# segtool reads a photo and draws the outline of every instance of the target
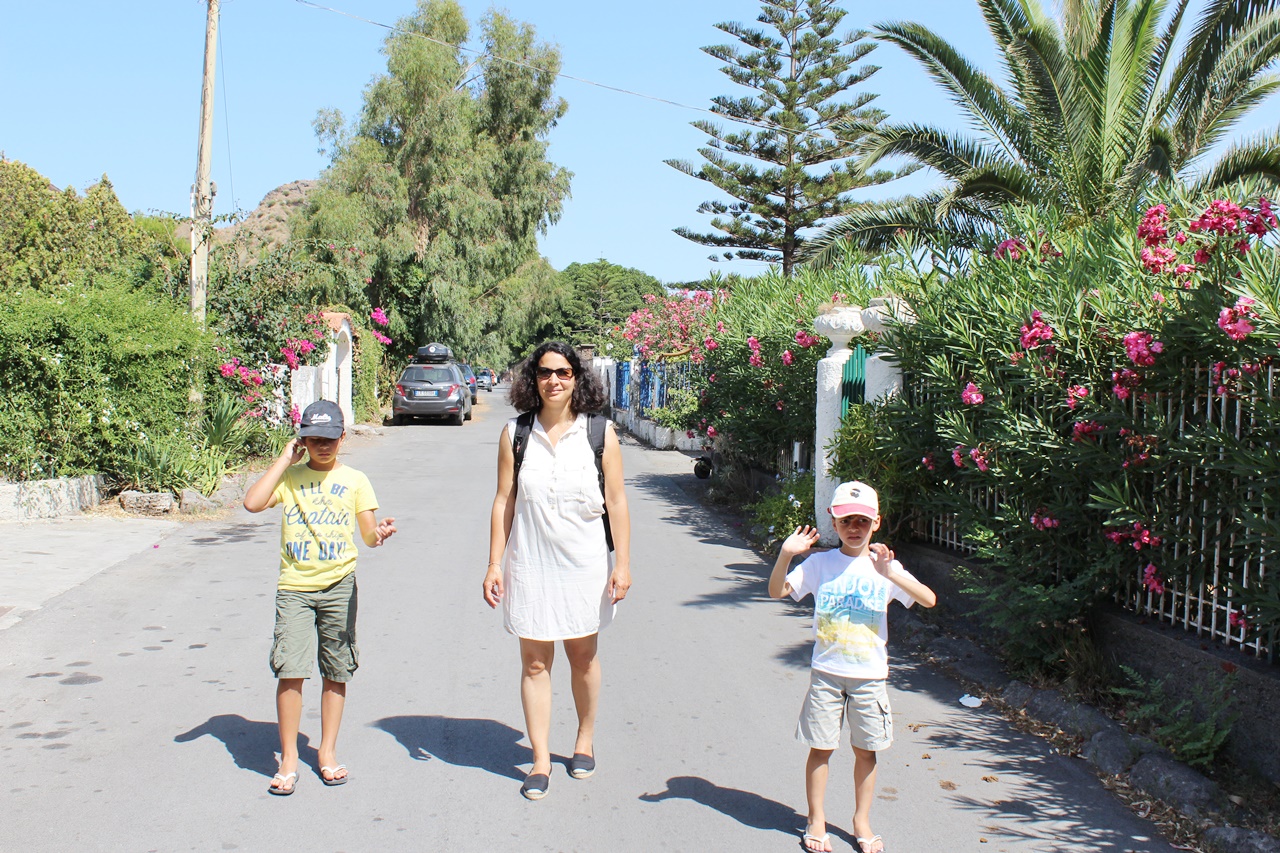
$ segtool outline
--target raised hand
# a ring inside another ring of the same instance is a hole
[[[815,545],[819,538],[819,531],[815,528],[805,525],[797,528],[781,545],[781,553],[789,557],[795,557],[807,551]]]
[[[894,552],[882,543],[874,543],[869,546],[869,555],[876,571],[884,577],[889,578],[892,572],[892,563],[894,559]]]

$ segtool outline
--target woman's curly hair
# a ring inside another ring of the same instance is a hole
[[[549,341],[541,344],[521,363],[517,369],[508,394],[508,400],[519,412],[538,411],[542,406],[542,399],[538,391],[536,371],[542,356],[552,351],[562,356],[568,361],[574,372],[574,385],[570,402],[571,411],[575,414],[600,412],[606,403],[606,394],[598,378],[593,371],[583,368],[582,362],[576,350],[568,344],[560,341]]]

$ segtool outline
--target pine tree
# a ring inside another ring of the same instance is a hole
[[[878,66],[856,64],[875,48],[857,31],[841,37],[834,34],[845,14],[832,0],[766,0],[757,21],[768,29],[753,29],[733,22],[716,25],[748,49],[733,45],[706,46],[703,51],[725,63],[722,71],[737,84],[755,92],[743,97],[717,96],[711,111],[749,128],[731,132],[706,119],[691,123],[712,138],[699,152],[708,161],[698,168],[683,160],[667,160],[669,165],[721,189],[737,201],[707,201],[698,212],[712,215],[711,227],[721,233],[698,233],[683,227],[675,229],[682,237],[724,250],[723,257],[781,262],[784,275],[790,276],[807,230],[854,208],[850,191],[888,181],[901,174],[889,170],[860,175],[844,167],[858,140],[856,134],[835,138],[835,126],[876,126],[886,115],[868,106],[876,95],[863,92],[848,100],[842,97],[877,72]]]

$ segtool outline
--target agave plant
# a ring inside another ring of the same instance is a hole
[[[1056,207],[1068,222],[1084,222],[1113,212],[1134,209],[1150,186],[1162,180],[1180,183],[1196,193],[1254,175],[1273,187],[1280,183],[1280,132],[1237,142],[1209,166],[1204,155],[1228,135],[1241,117],[1276,91],[1280,76],[1270,70],[1280,52],[1280,0],[1208,0],[1190,34],[1182,36],[1191,0],[1062,0],[1056,15],[1043,0],[977,0],[1005,67],[1005,80],[998,82],[968,61],[951,43],[920,23],[888,23],[874,28],[875,37],[905,49],[969,116],[974,134],[923,124],[888,124],[847,129],[861,135],[859,168],[866,170],[890,156],[903,156],[940,172],[947,186],[926,196],[863,206],[811,242],[808,257],[820,265],[828,261],[832,246],[845,241],[864,248],[884,249],[900,231],[944,235],[970,246],[979,245],[1003,205],[1033,203]]]

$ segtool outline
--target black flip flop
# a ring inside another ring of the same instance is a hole
[[[549,784],[549,774],[530,774],[526,778],[520,790],[521,794],[526,798],[530,800],[538,800],[546,796]]]

